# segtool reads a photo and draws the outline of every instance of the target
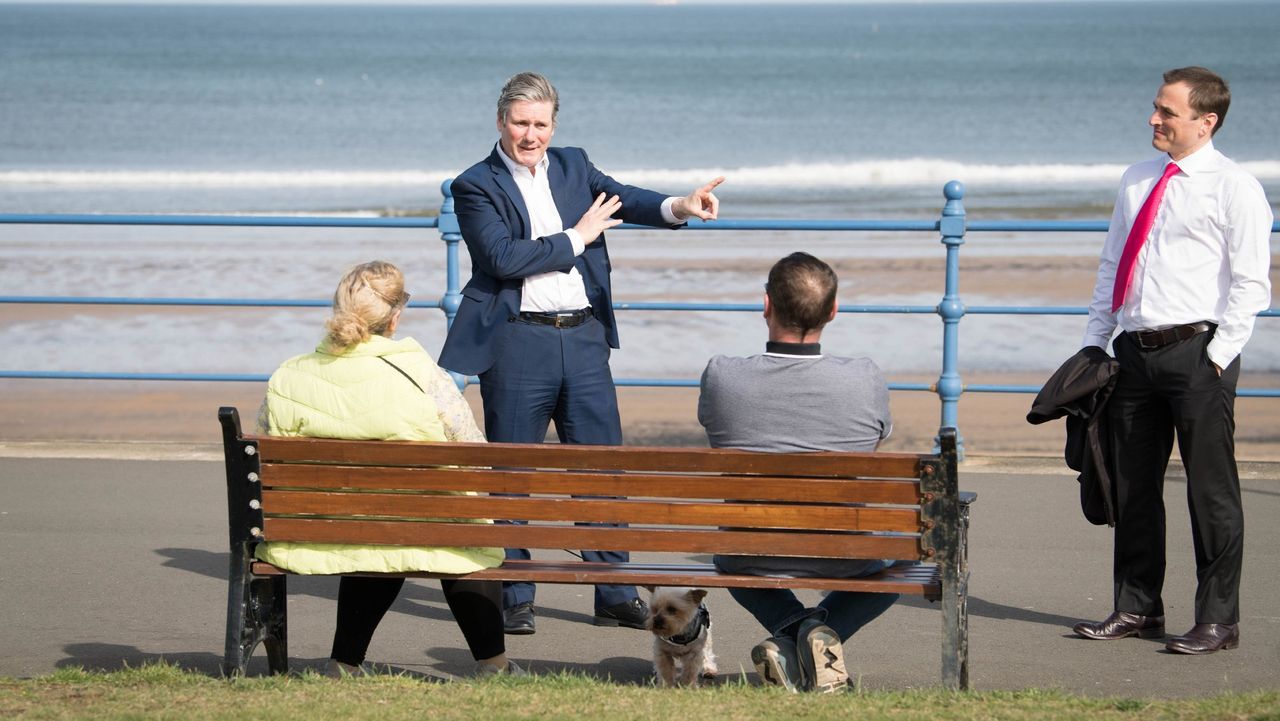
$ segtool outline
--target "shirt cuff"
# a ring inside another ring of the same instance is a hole
[[[571,243],[573,250],[574,257],[580,256],[584,252],[585,246],[580,233],[574,228],[570,228],[563,231]]]
[[[667,223],[671,225],[679,225],[686,222],[676,217],[672,209],[673,204],[679,198],[673,197],[668,197],[662,204],[660,209],[662,216]]]
[[[1110,336],[1085,335],[1083,342],[1082,347],[1094,346],[1106,350],[1110,341]]]
[[[1237,357],[1238,353],[1234,353],[1228,349],[1224,349],[1219,346],[1215,346],[1214,340],[1211,340],[1206,349],[1207,358],[1220,369],[1225,370],[1230,364]]]

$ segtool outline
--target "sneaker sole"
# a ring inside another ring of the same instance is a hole
[[[823,693],[831,693],[845,690],[849,684],[849,676],[844,662],[842,644],[838,636],[828,628],[819,627],[810,631],[798,646],[800,658],[806,669],[813,669],[812,675],[806,675],[807,689]]]
[[[752,649],[751,657],[759,677],[764,684],[780,686],[792,693],[798,693],[801,685],[792,681],[791,676],[800,676],[799,669],[793,674],[788,674],[786,668],[786,659],[783,655],[772,650],[757,646]]]

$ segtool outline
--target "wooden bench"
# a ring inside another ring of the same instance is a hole
[[[942,613],[942,681],[945,688],[968,689],[966,508],[973,495],[958,493],[955,431],[942,430],[939,454],[837,453],[770,454],[725,449],[356,441],[243,436],[235,408],[222,408],[231,555],[224,672],[242,676],[254,647],[264,643],[271,673],[287,672],[286,571],[254,559],[254,546],[264,540],[406,545],[522,547],[536,549],[610,549],[677,554],[734,554],[896,559],[901,562],[877,575],[860,578],[790,578],[719,574],[712,566],[677,557],[669,563],[634,562],[623,564],[538,560],[505,562],[502,566],[470,574],[469,578],[557,583],[824,589],[900,593],[940,602]],[[529,525],[468,523],[458,519],[529,520]],[[474,491],[518,496],[444,494],[440,491]],[[406,578],[440,578],[440,574],[408,573]],[[577,525],[624,522],[628,527]]]

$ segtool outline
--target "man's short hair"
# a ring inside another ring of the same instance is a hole
[[[510,106],[514,103],[522,101],[534,103],[539,102],[551,102],[553,107],[552,120],[554,124],[559,109],[558,94],[554,87],[544,76],[533,72],[523,72],[509,78],[501,92],[497,105],[498,117],[505,123]]]
[[[1215,73],[1203,67],[1192,66],[1169,70],[1163,74],[1164,85],[1183,83],[1189,86],[1189,102],[1193,110],[1199,114],[1213,113],[1217,115],[1217,121],[1211,131],[1211,137],[1223,126],[1230,104],[1230,90],[1226,81]]]
[[[838,288],[838,279],[832,268],[820,259],[803,252],[795,252],[783,258],[773,265],[769,273],[766,289],[775,318],[784,326],[802,333],[823,327],[830,319],[831,310],[835,302]]]

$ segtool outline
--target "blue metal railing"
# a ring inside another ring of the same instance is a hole
[[[1038,385],[964,384],[959,371],[959,325],[964,315],[1087,315],[1086,307],[966,306],[959,295],[959,250],[970,232],[1107,232],[1107,221],[1038,221],[1034,220],[968,221],[963,204],[965,192],[962,183],[951,180],[943,189],[946,201],[939,220],[744,220],[690,221],[692,230],[868,232],[938,232],[946,251],[945,291],[937,306],[839,305],[840,313],[937,314],[943,322],[943,348],[940,375],[935,383],[890,383],[891,390],[937,392],[941,406],[941,425],[959,428],[958,403],[963,392],[1012,393],[1036,393]],[[441,184],[444,197],[439,217],[383,218],[186,215],[62,215],[0,214],[0,224],[351,228],[437,228],[446,246],[446,289],[439,301],[413,301],[411,307],[441,309],[450,326],[460,304],[459,246],[462,241],[448,179]],[[287,299],[27,296],[0,296],[0,304],[62,304],[152,306],[258,307],[329,307],[329,300]],[[204,381],[258,382],[267,380],[268,374],[184,373],[136,373],[0,370],[0,378],[87,380]],[[661,302],[616,302],[617,311],[681,311],[761,312],[760,304]],[[620,378],[618,386],[673,387],[697,387],[697,379]],[[1248,388],[1238,390],[1241,397],[1280,397],[1280,389]],[[1263,317],[1280,317],[1280,310],[1271,309],[1259,314]],[[461,385],[476,380],[455,375]],[[1280,232],[1280,222],[1274,223],[1272,232]],[[624,223],[620,229],[638,228]]]

